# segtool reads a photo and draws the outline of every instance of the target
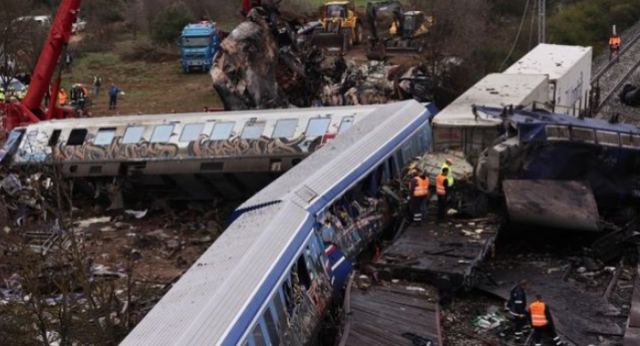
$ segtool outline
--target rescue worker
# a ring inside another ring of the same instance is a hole
[[[93,93],[95,96],[99,96],[102,83],[102,79],[101,77],[96,75],[96,76],[93,77],[93,84],[92,82],[93,88]]]
[[[514,318],[514,332],[515,340],[518,342],[522,340],[523,330],[527,322],[527,307],[526,290],[527,280],[521,280],[511,291],[507,306],[509,312]]]
[[[439,222],[445,219],[446,214],[446,210],[448,187],[448,177],[449,169],[445,167],[442,170],[441,174],[436,177],[436,190],[438,207],[437,220]]]
[[[535,346],[542,346],[542,339],[545,334],[550,335],[553,339],[555,345],[566,345],[560,339],[555,330],[549,309],[542,299],[541,295],[537,295],[536,300],[529,306],[531,327],[533,328],[533,333],[532,338]]]
[[[454,183],[453,171],[452,168],[453,164],[451,159],[447,158],[443,164],[441,168],[442,169],[447,168],[448,170],[448,174],[447,178],[448,182],[448,187],[453,187]]]
[[[0,102],[5,102],[6,98],[5,97],[5,92],[3,88],[0,88]]]
[[[27,85],[19,92],[18,93],[18,99],[20,100],[24,99],[24,98],[26,95],[27,94],[29,85]]]
[[[423,216],[423,206],[425,201],[428,197],[429,193],[429,180],[424,173],[420,170],[416,170],[413,178],[410,185],[411,196],[410,197],[410,208],[414,223],[421,223]]]
[[[58,93],[58,101],[60,106],[63,106],[67,104],[68,102],[68,95],[65,89],[61,87]]]
[[[609,59],[610,61],[615,53],[617,59],[619,59],[619,52],[621,44],[621,39],[620,37],[615,31],[609,39],[609,43],[610,51]]]
[[[117,106],[117,99],[119,94],[123,92],[113,83],[112,82],[108,92],[109,98],[109,110],[115,110]]]

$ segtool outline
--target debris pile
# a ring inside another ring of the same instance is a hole
[[[18,343],[31,344],[46,338],[50,343],[115,344],[143,317],[182,274],[218,236],[222,230],[223,209],[201,204],[191,204],[185,207],[168,211],[148,210],[105,210],[96,203],[77,204],[69,208],[68,182],[57,179],[55,174],[25,174],[15,173],[0,173],[0,300],[0,338]]]
[[[246,20],[233,30],[221,45],[221,51],[216,60],[211,73],[214,87],[222,99],[227,110],[322,106],[354,105],[384,103],[394,100],[413,99],[424,102],[433,100],[433,81],[426,66],[421,64],[406,66],[377,61],[372,61],[366,64],[359,64],[351,60],[347,61],[341,56],[327,56],[306,37],[311,31],[283,20],[273,11],[266,11],[259,7],[251,10]]]

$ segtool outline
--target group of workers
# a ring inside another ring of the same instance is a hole
[[[58,93],[58,101],[60,106],[73,105],[76,109],[85,110],[86,100],[89,94],[87,88],[80,84],[74,84],[69,93],[63,88],[61,87]]]
[[[536,295],[536,300],[527,307],[527,300],[526,296],[527,280],[522,280],[511,290],[509,299],[507,303],[507,309],[514,319],[514,334],[516,342],[521,342],[524,334],[525,325],[529,324],[532,330],[533,346],[542,346],[542,342],[545,337],[550,337],[556,346],[566,345],[556,333],[552,317],[548,306],[543,300],[541,295]]]
[[[414,169],[409,188],[410,193],[409,200],[409,208],[414,222],[419,223],[423,222],[423,216],[429,200],[431,196],[430,185],[430,180],[422,170],[418,169]],[[437,222],[441,222],[445,219],[447,210],[447,205],[454,182],[452,167],[453,164],[451,159],[446,159],[441,168],[441,172],[435,178],[435,191],[437,198]]]
[[[9,87],[6,91],[2,88],[0,86],[0,102],[13,102],[18,100],[22,100],[25,96],[26,95],[28,86],[25,86],[25,88],[19,91],[12,87]]]

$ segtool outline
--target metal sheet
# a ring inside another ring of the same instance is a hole
[[[504,180],[503,189],[509,215],[512,221],[519,223],[566,229],[590,231],[599,231],[598,223],[599,217],[596,201],[591,188],[581,182],[573,181],[533,180]]]

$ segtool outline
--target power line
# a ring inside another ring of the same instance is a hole
[[[504,60],[500,66],[499,71],[502,71],[504,66],[511,57],[514,51],[519,40],[520,34],[521,34],[528,10],[529,6],[530,0],[526,0],[526,1],[523,12],[518,29],[516,36],[513,42],[510,50],[507,56]]]

